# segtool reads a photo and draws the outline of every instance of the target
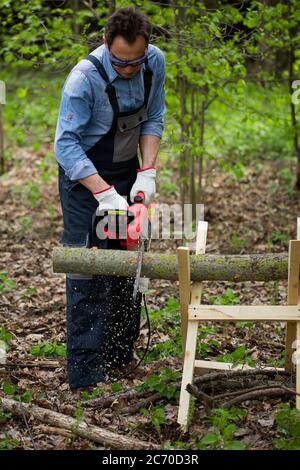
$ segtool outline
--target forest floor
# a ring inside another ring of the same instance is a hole
[[[178,283],[153,280],[147,300],[153,322],[149,357],[130,376],[115,382],[108,382],[89,392],[71,392],[66,381],[65,359],[57,346],[66,342],[65,296],[64,275],[53,274],[51,262],[52,249],[59,245],[62,223],[54,163],[43,163],[44,154],[51,151],[50,145],[34,153],[24,148],[18,149],[17,162],[1,179],[0,196],[1,240],[0,326],[11,333],[7,358],[9,366],[0,366],[1,398],[22,398],[32,404],[67,415],[132,439],[156,444],[162,448],[230,448],[237,441],[249,449],[276,449],[275,441],[281,434],[274,417],[283,402],[295,405],[294,396],[264,397],[242,402],[238,412],[223,414],[223,424],[215,418],[222,415],[222,411],[211,412],[205,403],[196,400],[190,428],[184,435],[176,421],[178,409],[178,391],[172,394],[167,383],[159,400],[139,412],[140,397],[129,401],[121,394],[144,384],[151,396],[157,389],[159,380],[177,380],[182,368],[182,362],[178,315]],[[277,175],[281,167],[279,162],[266,162],[252,166],[238,182],[227,174],[212,170],[206,179],[202,201],[205,205],[205,218],[209,223],[207,253],[259,253],[288,251],[288,240],[296,237],[296,219],[300,212],[299,194],[293,191]],[[210,324],[202,329],[198,352],[201,358],[210,358],[226,354],[227,358],[261,367],[268,365],[282,366],[284,359],[284,324],[241,323],[237,326]],[[102,449],[110,447],[59,429],[30,417],[27,427],[21,413],[11,415],[1,411],[0,448],[15,448],[32,449],[33,445],[38,449]],[[287,283],[283,281],[262,283],[204,283],[203,302],[256,304],[261,303],[285,304]],[[153,241],[152,250],[175,251],[178,241]],[[147,343],[147,328],[144,318],[136,348],[140,355]],[[235,390],[235,385],[225,379],[215,387],[214,393]],[[246,377],[247,383],[240,379],[238,384],[247,387],[260,385],[256,378]],[[159,202],[175,202],[178,195],[162,193]],[[32,355],[43,343],[52,343],[52,350],[40,347],[40,355]],[[87,402],[99,397],[94,409],[86,407]],[[285,377],[285,384],[291,386],[291,377]],[[112,397],[109,404],[103,405],[108,396]],[[267,381],[266,387],[273,385]]]

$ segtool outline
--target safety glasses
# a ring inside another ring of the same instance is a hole
[[[143,56],[137,59],[129,61],[127,61],[119,59],[116,57],[111,53],[110,54],[110,60],[112,64],[121,68],[125,68],[129,66],[135,67],[141,65],[146,62],[147,58],[147,53]]]

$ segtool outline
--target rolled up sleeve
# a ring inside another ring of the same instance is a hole
[[[54,148],[55,155],[58,162],[64,170],[66,174],[72,181],[84,178],[98,172],[90,159],[86,155],[81,146],[81,141],[84,130],[91,117],[92,111],[93,96],[90,84],[86,76],[81,71],[73,70],[67,79],[63,89],[61,102],[57,124]]]
[[[148,112],[148,120],[143,123],[141,130],[141,135],[152,135],[157,136],[161,138],[163,133],[164,125],[164,115],[166,111],[165,100],[165,61],[163,53],[158,49],[156,59],[156,65],[154,69],[155,71],[153,78],[154,78],[152,88],[149,99]]]

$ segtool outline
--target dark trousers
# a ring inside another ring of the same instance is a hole
[[[67,274],[66,284],[67,304],[67,362],[68,382],[71,389],[93,385],[104,380],[106,371],[112,368],[127,364],[133,358],[133,345],[139,334],[141,296],[134,302],[132,298],[134,280],[130,278],[111,276],[87,276],[79,274]],[[83,247],[88,245],[92,230],[92,219],[97,206],[97,202],[90,192],[82,185],[72,183],[65,177],[64,172],[60,168],[59,175],[59,188],[64,220],[64,233],[61,241],[64,246]]]

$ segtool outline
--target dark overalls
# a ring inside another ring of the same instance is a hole
[[[127,364],[133,357],[133,345],[139,334],[141,295],[134,303],[132,297],[134,280],[130,278],[111,276],[87,276],[79,274],[67,274],[66,281],[67,305],[67,317],[68,381],[71,389],[92,385],[105,380],[105,372],[111,368]],[[141,124],[147,119],[147,106],[152,84],[152,72],[147,63],[144,72],[144,103],[140,108],[124,113],[120,112],[114,86],[110,83],[104,68],[98,59],[91,55],[85,58],[91,61],[107,84],[106,89],[113,112],[113,119],[111,127],[107,134],[102,137],[86,153],[95,166],[99,174],[108,184],[113,185],[120,195],[126,196],[129,203],[130,191],[135,180],[139,163],[137,155]],[[92,220],[98,204],[92,193],[80,183],[72,181],[66,176],[63,169],[59,166],[59,189],[62,207],[64,224],[64,233],[61,241],[64,246],[91,246]],[[112,248],[106,241],[106,247]],[[112,246],[116,247],[115,239]]]

